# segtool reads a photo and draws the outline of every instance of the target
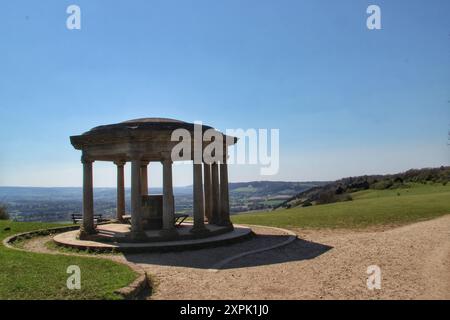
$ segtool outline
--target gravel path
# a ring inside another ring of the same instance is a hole
[[[284,247],[243,257],[224,265],[219,272],[211,272],[208,268],[234,255],[283,242],[289,236],[277,230],[261,227],[253,228],[257,235],[255,239],[229,246],[185,252],[154,254],[139,254],[110,257],[145,270],[157,280],[157,287],[151,298],[156,299],[450,299],[450,215],[436,219],[387,230],[364,231],[330,230],[294,230],[300,238]],[[367,290],[366,281],[367,277],[366,270],[369,265],[377,265],[381,268],[382,276],[381,290]],[[42,244],[42,239],[25,242],[25,249],[36,251],[49,251]]]
[[[158,288],[151,299],[423,299],[450,299],[450,214],[441,218],[385,231],[368,232],[330,231],[311,231],[304,233],[297,229],[300,238],[286,247],[248,256],[230,263],[225,270],[215,273],[208,272],[195,264],[189,266],[185,257],[180,256],[180,260],[186,261],[184,266],[166,265],[160,263],[140,261],[140,265],[149,273],[155,275],[159,282]],[[377,265],[381,268],[382,276],[381,290],[368,290],[366,284],[367,276],[366,272],[369,265]],[[202,254],[206,257],[210,252],[206,251]]]

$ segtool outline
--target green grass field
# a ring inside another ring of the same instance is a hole
[[[306,207],[298,207],[268,212],[237,215],[232,217],[233,223],[263,225],[280,227],[323,228],[363,228],[371,226],[388,225],[400,225],[430,219],[450,213],[450,186],[444,186],[440,184],[428,185],[416,184],[411,184],[407,187],[391,190],[368,190],[352,193],[353,201]]]
[[[126,266],[99,258],[82,257],[42,254],[17,251],[0,245],[0,299],[117,299],[121,298],[113,291],[129,284],[137,277],[136,273]],[[5,221],[0,221],[0,240],[17,233],[46,228],[61,226],[61,224],[37,223],[28,223]],[[66,271],[69,265],[78,265],[81,270],[81,290],[69,290],[66,286],[66,282],[69,275]],[[11,231],[5,231],[6,227],[11,227]]]

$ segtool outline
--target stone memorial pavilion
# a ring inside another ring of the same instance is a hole
[[[81,160],[83,168],[83,202],[81,227],[76,241],[100,241],[126,243],[191,240],[215,237],[235,231],[230,220],[230,211],[228,181],[227,152],[229,145],[236,143],[237,139],[226,135],[210,127],[166,118],[147,118],[127,121],[115,124],[98,126],[82,134],[69,137],[74,148],[82,152]],[[179,128],[193,137],[189,154],[185,150],[180,153],[184,160],[194,160],[192,165],[193,179],[193,223],[184,223],[177,226],[176,222],[179,217],[175,212],[172,168],[174,160],[173,151],[180,142],[178,138],[174,139],[173,134]],[[97,223],[94,212],[93,165],[95,161],[106,161],[114,163],[117,169],[117,194],[116,223],[102,224]],[[148,175],[148,166],[156,162],[162,163],[162,194],[149,195],[149,184],[152,180]],[[125,179],[124,170],[129,162],[131,169],[131,211],[128,215],[125,211]],[[212,160],[205,157],[203,152],[218,138],[213,138],[208,141],[204,138],[206,131],[211,132],[223,142],[219,150],[213,151],[213,155],[220,155]],[[200,148],[199,159],[195,159],[196,146]],[[200,129],[200,136],[196,135]]]

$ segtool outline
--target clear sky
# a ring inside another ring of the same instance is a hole
[[[328,180],[353,175],[396,172],[415,167],[450,165],[450,149],[447,142],[450,119],[450,0],[415,1],[300,0],[145,0],[111,1],[101,0],[42,1],[2,0],[0,11],[0,185],[35,186],[81,186],[80,153],[70,145],[69,136],[82,133],[97,125],[144,117],[167,117],[190,121],[200,120],[219,129],[234,128],[280,128],[280,171],[276,176],[260,176],[258,166],[231,166],[230,181],[269,180]],[[114,186],[115,178],[114,164],[95,163],[95,186]],[[382,30],[368,30],[366,9],[370,3],[381,7]],[[81,30],[68,30],[66,9],[71,3],[81,7]],[[177,166],[174,173],[175,185],[188,185],[191,181],[191,169],[187,166]],[[150,171],[150,186],[161,185],[160,166],[152,165]]]

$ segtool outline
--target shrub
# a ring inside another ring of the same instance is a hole
[[[332,191],[328,190],[328,191],[321,192],[318,197],[317,203],[320,204],[327,204],[337,202],[338,198],[335,193],[336,192]]]
[[[403,180],[401,177],[397,177],[394,179],[394,183],[397,184],[403,184],[404,181]]]
[[[384,179],[386,180],[382,180],[372,185],[372,188],[377,190],[381,190],[388,189],[393,186],[393,182],[389,179]]]
[[[335,191],[336,194],[339,195],[344,193],[345,191],[343,187],[342,186],[338,186],[338,187]]]
[[[302,205],[302,207],[307,207],[312,206],[312,203],[310,201],[306,200]]]
[[[9,215],[8,213],[5,205],[0,204],[0,220],[7,220],[9,219]]]
[[[393,185],[388,188],[391,189],[396,189],[403,188],[405,185],[401,183],[394,183]]]
[[[353,199],[351,195],[352,194],[346,194],[342,196],[342,201],[353,201]]]

